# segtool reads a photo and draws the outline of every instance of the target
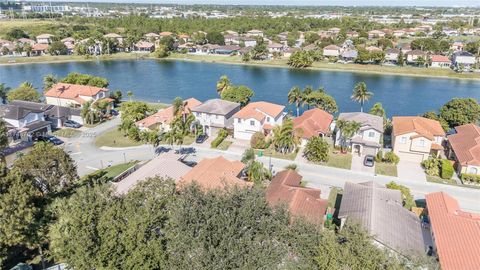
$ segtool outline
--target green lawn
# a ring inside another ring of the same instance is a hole
[[[291,160],[295,160],[296,156],[298,153],[297,151],[287,154],[284,155],[278,152],[271,148],[267,148],[269,149],[257,149],[256,148],[255,153],[258,157],[259,152],[262,152],[263,156],[267,156],[266,157],[270,156],[274,158],[277,158]]]
[[[328,206],[330,207],[334,207],[339,204],[338,200],[340,200],[342,195],[343,191],[342,189],[336,187],[332,187],[329,194],[328,201]]]
[[[216,149],[223,150],[228,150],[228,149],[233,142],[227,140],[223,140],[216,148]]]
[[[330,167],[333,167],[345,169],[351,169],[352,158],[352,154],[350,152],[344,153],[342,153],[338,150],[332,150],[329,155],[329,161],[323,164]]]
[[[105,176],[109,178],[114,178],[122,173],[131,167],[138,163],[138,161],[131,161],[133,162],[129,162],[112,166],[105,169],[103,170],[107,173],[106,174]]]
[[[426,175],[426,178],[428,182],[438,183],[445,184],[453,185],[457,185],[456,181],[452,179],[442,179],[442,178],[438,176],[434,176]]]
[[[142,142],[138,142],[134,141],[123,135],[123,132],[122,132],[115,128],[99,135],[96,139],[94,144],[98,147],[104,146],[113,147],[125,147],[138,146],[143,144]]]
[[[60,129],[53,132],[53,135],[60,137],[69,138],[75,137],[80,135],[82,133],[81,131],[77,129],[67,128],[62,128],[64,129]]]
[[[395,177],[399,176],[397,174],[397,166],[394,164],[387,163],[381,162],[376,162],[375,165],[375,173],[379,175],[393,176]]]

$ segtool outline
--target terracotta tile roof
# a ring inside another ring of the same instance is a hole
[[[426,195],[426,204],[436,247],[442,270],[452,270],[467,269],[469,270],[480,269],[480,215],[466,212],[460,210],[458,203],[454,198],[443,192],[437,192]]]
[[[452,135],[448,136],[448,140],[457,158],[458,162],[462,165],[473,165],[480,166],[480,127],[473,124],[469,124],[465,125],[455,127],[457,133]]]
[[[195,182],[201,187],[208,190],[215,189],[222,189],[226,187],[237,186],[243,187],[252,185],[250,183],[240,179],[239,176],[245,167],[245,164],[239,161],[230,161],[221,156],[210,159],[206,158],[201,161],[191,170],[179,180],[179,187],[181,188]]]
[[[325,50],[338,50],[342,49],[338,46],[334,45],[329,45],[323,48]]]
[[[317,136],[321,133],[322,134],[327,134],[330,130],[330,126],[333,120],[333,116],[323,110],[316,108],[306,111],[299,117],[293,118],[294,129],[300,129],[303,131],[302,136],[303,138],[308,139],[312,137]]]
[[[144,35],[147,37],[159,37],[159,35],[155,33],[148,33]]]
[[[51,97],[67,99],[74,100],[82,104],[86,101],[78,96],[84,96],[93,97],[102,91],[107,93],[108,89],[84,85],[71,84],[65,83],[58,83],[54,85],[53,84],[52,88],[47,91],[44,95],[47,97]]]
[[[322,224],[324,216],[326,212],[328,204],[328,201],[320,198],[321,191],[317,189],[307,188],[300,187],[300,182],[303,177],[293,170],[284,170],[275,175],[266,191],[266,200],[271,206],[275,206],[285,204],[288,208],[292,216],[304,218],[309,221],[318,224]]]
[[[140,48],[148,49],[153,47],[156,45],[150,42],[144,41],[140,41],[135,44],[135,47]]]
[[[38,39],[44,39],[53,37],[55,35],[49,34],[41,34],[36,37]]]
[[[143,119],[136,122],[135,125],[144,127],[148,128],[155,124],[159,123],[170,124],[171,122],[174,118],[174,109],[173,105],[168,107],[160,110],[158,112],[151,115]],[[203,103],[194,98],[190,98],[186,100],[183,101],[186,103],[184,113],[188,114],[189,113],[191,112],[190,109]]]
[[[162,32],[158,35],[163,36],[170,36],[174,33],[166,31],[165,31],[163,32]]]
[[[396,136],[412,132],[415,132],[420,135],[430,140],[434,140],[434,136],[445,136],[445,132],[442,127],[438,121],[417,116],[403,116],[399,117],[392,117],[393,131],[393,135]]]
[[[105,34],[104,37],[109,38],[122,38],[122,36],[118,34],[114,33],[107,33],[109,34]]]
[[[32,45],[32,51],[46,51],[48,48],[48,44],[36,43]]]
[[[271,103],[267,102],[259,101],[261,102],[252,102],[247,105],[233,116],[237,118],[246,119],[253,118],[261,122],[267,115],[273,118],[275,118],[282,113],[283,113],[285,106]]]
[[[432,55],[431,57],[431,61],[434,62],[444,62],[449,63],[451,62],[449,58],[445,56],[441,55]]]

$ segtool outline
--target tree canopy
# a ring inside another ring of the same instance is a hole
[[[246,86],[242,85],[233,85],[235,86],[230,86],[225,90],[221,92],[221,99],[239,103],[240,103],[242,107],[248,104],[249,103],[251,98],[254,94],[253,90]]]
[[[105,78],[95,76],[87,74],[83,74],[75,72],[71,72],[73,73],[69,73],[66,77],[61,80],[61,82],[66,83],[75,84],[86,85],[103,88],[107,87],[109,84],[108,80]]]
[[[473,98],[454,98],[448,102],[440,108],[440,117],[447,122],[450,128],[454,128],[455,126],[467,124],[472,123],[477,123],[480,118],[480,106],[477,101]]]
[[[7,93],[7,98],[9,101],[16,100],[30,101],[35,102],[39,102],[40,100],[40,95],[30,82],[23,82],[19,87],[12,90]]]

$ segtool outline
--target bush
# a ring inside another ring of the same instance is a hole
[[[263,149],[267,148],[267,144],[265,139],[265,135],[261,132],[257,132],[252,135],[250,143],[252,148],[257,149]]]
[[[443,159],[441,165],[441,178],[444,179],[451,179],[454,173],[454,169],[452,164],[449,160],[445,159]]]
[[[221,129],[218,133],[217,138],[211,142],[211,147],[214,148],[218,147],[219,144],[223,142],[223,141],[228,135],[228,133],[226,129]]]
[[[318,137],[311,137],[313,138],[309,139],[307,144],[305,148],[304,155],[307,159],[307,160],[315,162],[327,162],[329,158],[329,146],[327,142],[322,138]]]
[[[400,159],[395,153],[391,152],[387,152],[384,157],[383,160],[384,162],[393,164],[397,165],[399,163]]]
[[[379,150],[376,155],[375,157],[375,161],[378,162],[382,162],[383,160],[383,152],[380,150]]]
[[[475,183],[480,184],[480,177],[479,175],[469,174],[462,174],[461,177],[462,182],[467,183]]]
[[[440,160],[435,158],[429,158],[429,159],[422,161],[421,165],[425,170],[426,174],[432,176],[439,176],[440,168]]]

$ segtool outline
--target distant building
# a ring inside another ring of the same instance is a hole
[[[68,107],[82,107],[85,102],[90,101],[96,101],[105,98],[107,98],[109,90],[105,88],[94,87],[92,86],[82,85],[63,83],[57,83],[50,88],[44,95],[46,99],[46,103],[49,104]]]
[[[51,44],[52,42],[52,38],[55,36],[51,34],[41,34],[36,37],[37,43],[42,44]]]
[[[430,55],[431,63],[431,67],[436,68],[450,68],[451,64],[451,62],[449,58],[445,56],[441,55],[432,55],[431,57]]]
[[[458,51],[453,54],[452,60],[452,64],[453,64],[455,68],[459,69],[463,67],[463,69],[468,70],[470,70],[476,62],[475,56],[472,54],[468,52],[464,51]]]

